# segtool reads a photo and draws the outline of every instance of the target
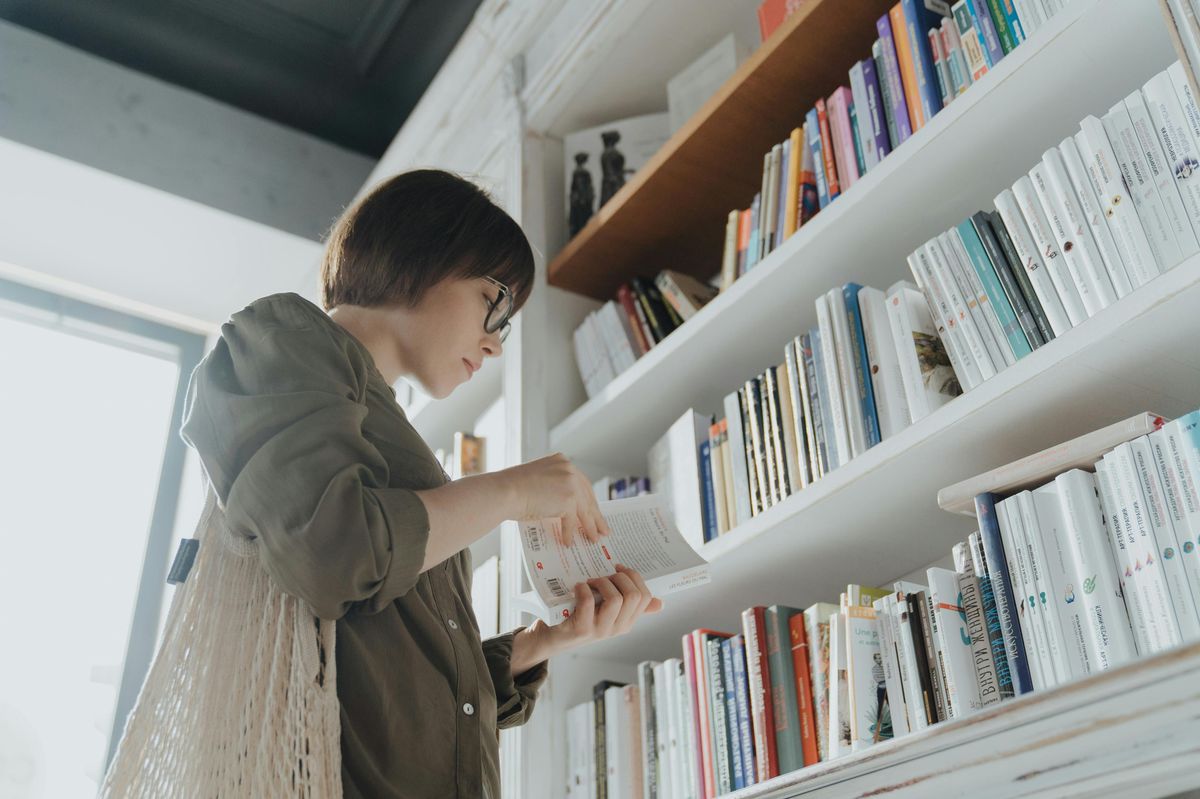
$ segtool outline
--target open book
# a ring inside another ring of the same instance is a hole
[[[569,618],[575,607],[573,586],[592,578],[616,574],[615,564],[620,564],[639,572],[656,597],[709,582],[709,565],[684,539],[672,521],[664,497],[652,494],[627,499],[598,502],[612,534],[593,544],[576,535],[570,547],[561,545],[559,518],[521,522],[521,537],[527,575],[534,590],[518,597],[518,606],[552,624]]]

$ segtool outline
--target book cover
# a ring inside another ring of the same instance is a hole
[[[803,615],[809,650],[810,678],[813,699],[819,759],[823,761],[829,758],[828,741],[829,718],[830,654],[830,619],[839,609],[831,603],[818,603],[806,608]]]
[[[923,295],[914,285],[906,281],[900,281],[889,288],[886,298],[886,313],[895,344],[910,421],[914,423],[962,392],[961,386],[951,364],[943,343],[939,337]]]
[[[775,725],[776,747],[780,773],[786,773],[804,767],[803,748],[799,724],[799,706],[796,694],[795,677],[790,649],[789,618],[800,611],[785,606],[773,605],[766,608],[764,616],[770,683]]]
[[[845,609],[847,681],[848,686],[851,750],[857,751],[893,737],[893,727],[883,668],[879,629],[873,607],[850,605]]]
[[[900,70],[896,37],[893,32],[890,14],[885,14],[878,19],[876,24],[880,47],[880,55],[875,59],[880,72],[881,87],[886,81],[886,92],[888,96],[888,108],[896,129],[890,139],[893,149],[909,138],[914,130],[908,108],[907,89]]]
[[[777,750],[774,711],[765,624],[765,606],[755,606],[742,612],[741,616],[746,655],[748,695],[752,724],[755,758],[755,768],[761,782],[780,774]]]
[[[989,9],[987,0],[967,0],[968,8],[971,17],[972,23],[979,35],[984,54],[989,67],[993,67],[1001,61],[1005,53],[1000,41],[999,34]]]
[[[958,0],[951,9],[956,28],[959,34],[961,46],[972,80],[977,81],[988,71],[989,67],[988,57],[985,53],[982,35],[978,31],[974,24],[974,20],[969,8],[969,0]]]

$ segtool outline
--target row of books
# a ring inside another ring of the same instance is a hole
[[[610,500],[634,497],[651,493],[651,478],[634,476],[615,478],[605,476],[593,484],[593,490],[598,500]]]
[[[916,249],[907,259],[913,274],[926,295],[955,371],[968,390],[1200,250],[1200,112],[1181,64],[1177,62],[1110,109],[1101,120],[1091,115],[1082,121],[1079,132],[1047,151],[1032,169],[994,199],[996,211],[980,211]]]
[[[617,297],[589,314],[574,333],[573,340],[576,360],[587,396],[591,398],[697,312],[717,294],[716,289],[688,275],[670,270],[662,270],[653,281],[637,278],[619,288]]]
[[[764,155],[761,188],[747,209],[732,210],[727,218],[720,284],[725,289],[784,241],[950,103],[1060,9],[1061,3],[1032,1],[1017,3],[994,0],[961,0],[952,7],[941,0],[902,0],[876,22],[878,37],[869,56],[857,62],[848,73],[848,86],[840,86],[827,98],[818,99],[800,127]]]
[[[1172,422],[1144,413],[962,484],[988,487],[973,500],[979,529],[952,548],[953,568],[930,567],[924,584],[902,581],[885,590],[850,584],[837,603],[817,603],[804,610],[778,605],[746,609],[737,634],[701,629],[685,634],[680,658],[639,663],[637,685],[602,684],[595,697],[610,700],[607,722],[593,702],[570,709],[569,797],[713,797],[951,719],[961,718],[1015,696],[1059,685],[1200,638],[1200,410]]]
[[[690,410],[672,426],[650,452],[651,474],[660,490],[665,485],[680,528],[687,535],[699,530],[692,543],[708,542],[762,512],[944,404],[961,391],[922,295],[913,284],[901,280],[885,292],[850,282],[817,298],[817,325],[786,344],[783,360],[724,397],[724,418],[713,419]],[[691,484],[669,482],[668,471],[693,474]]]

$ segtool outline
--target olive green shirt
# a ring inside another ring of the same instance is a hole
[[[421,573],[429,532],[428,512],[414,491],[440,486],[448,479],[433,454],[411,425],[366,348],[319,308],[295,293],[258,299],[223,325],[219,340],[190,378],[182,435],[198,454],[233,531],[257,539],[262,566],[280,589],[307,602],[320,618],[336,620],[337,693],[340,703],[344,791],[346,797],[499,797],[498,730],[526,722],[546,673],[545,663],[517,676],[510,672],[513,633],[482,641],[471,604],[471,557],[468,549]]]

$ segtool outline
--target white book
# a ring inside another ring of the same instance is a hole
[[[710,430],[710,460],[709,464],[710,478],[712,482],[715,513],[715,519],[718,535],[722,535],[731,529],[726,501],[724,457],[728,447],[719,443],[717,439],[713,438]]]
[[[839,374],[843,406],[852,457],[856,457],[866,451],[868,447],[865,422],[856,367],[858,356],[849,328],[849,319],[842,288],[838,287],[829,290],[826,294],[832,325],[837,368]]]
[[[732,469],[734,504],[732,519],[736,525],[747,522],[752,517],[750,502],[749,479],[744,431],[738,392],[734,391],[725,396],[723,403],[725,416],[727,423],[729,448],[728,459]]]
[[[1124,265],[1124,261],[1105,217],[1074,138],[1069,136],[1061,141],[1057,150],[1079,204],[1079,209],[1101,258],[1108,277],[1118,298],[1124,297],[1132,291],[1134,287]]]
[[[676,763],[676,773],[677,783],[681,788],[679,795],[687,799],[699,799],[702,795],[702,777],[697,768],[700,750],[692,694],[687,678],[685,664],[680,660],[672,659],[677,669],[675,681],[677,717],[679,724],[679,757]]]
[[[1158,430],[1147,437],[1162,490],[1166,514],[1179,544],[1178,557],[1182,560],[1195,606],[1200,611],[1200,550],[1194,544],[1200,532],[1192,521],[1199,509],[1190,506],[1193,499],[1187,495],[1179,478],[1176,457],[1181,455],[1177,446],[1173,452],[1164,430]],[[1184,465],[1181,456],[1178,463]]]
[[[1010,515],[1010,509],[1015,506],[1015,499],[995,503],[996,520],[1001,532],[1001,541],[1009,571],[1015,605],[1013,612],[1017,623],[1021,630],[1026,649],[1026,658],[1034,690],[1039,690],[1054,685],[1052,669],[1048,674],[1043,664],[1047,662],[1048,651],[1045,647],[1044,629],[1035,623],[1036,605],[1032,602],[1033,588],[1030,582],[1019,523],[1019,514]]]
[[[676,525],[688,543],[698,550],[704,543],[703,499],[700,481],[699,454],[698,449],[701,442],[707,440],[710,423],[709,418],[690,409],[677,420],[651,449],[648,456],[649,474],[652,490],[664,499],[671,511]]]
[[[878,620],[872,607],[852,605],[845,608],[847,681],[848,695],[850,700],[849,715],[851,726],[851,751],[861,751],[880,741],[893,737],[889,706],[887,702],[886,684]]]
[[[603,335],[597,314],[594,310],[588,316],[584,323],[584,329],[585,343],[588,349],[591,360],[595,367],[594,379],[597,393],[614,380],[616,376],[616,370],[603,339]]]
[[[963,353],[965,345],[957,334],[957,321],[947,301],[938,288],[929,273],[928,259],[923,247],[908,256],[907,261],[916,283],[925,298],[939,338],[942,342],[955,374],[963,390],[968,390],[980,382],[978,368],[973,369],[968,356]]]
[[[779,371],[781,375],[786,375],[786,386],[781,386],[781,401],[784,405],[785,449],[789,475],[795,491],[810,484],[816,477],[809,457],[810,449],[811,421],[805,412],[805,401],[807,397],[807,379],[797,338],[785,344],[785,368]]]
[[[1177,100],[1180,105],[1186,125],[1195,145],[1200,149],[1200,108],[1193,93],[1191,84],[1180,61],[1174,61],[1166,71]]]
[[[625,707],[622,687],[614,686],[606,689],[604,693],[605,732],[605,781],[607,788],[607,796],[613,799],[627,799],[632,794],[632,786],[627,784],[629,777],[627,763],[629,756],[629,739],[623,732],[628,723],[628,713]]]
[[[1200,640],[1200,607],[1197,606],[1182,555],[1181,544],[1177,538],[1174,525],[1166,506],[1165,491],[1157,469],[1148,439],[1142,437],[1128,443],[1129,452],[1144,501],[1145,516],[1153,539],[1179,625],[1181,638],[1185,642]]]
[[[851,752],[848,698],[848,685],[846,681],[846,632],[845,615],[840,611],[830,616],[829,697],[829,711],[827,737],[828,760],[832,760]]]
[[[658,763],[656,684],[654,678],[654,668],[660,664],[655,661],[642,661],[637,665],[638,677],[637,691],[638,711],[638,728],[641,744],[640,751],[634,754],[640,757],[641,797],[655,797],[659,796]]]
[[[1001,528],[1009,564],[1016,564],[1023,592],[1020,609],[1025,613],[1020,619],[1029,626],[1023,626],[1029,656],[1028,643],[1033,642],[1031,673],[1036,686],[1040,679],[1043,688],[1053,687],[1061,682],[1051,647],[1046,608],[1039,598],[1040,587],[1035,579],[1024,515],[1019,504],[1019,496],[1015,495],[997,504],[997,519]],[[1033,675],[1034,668],[1032,662],[1035,658],[1037,675]]]
[[[1083,674],[1077,659],[1071,656],[1070,641],[1065,633],[1065,626],[1054,601],[1056,588],[1052,581],[1040,524],[1033,498],[1033,491],[1024,491],[1017,494],[1017,511],[1021,516],[1026,541],[1030,570],[1046,632],[1048,646],[1056,679],[1059,685]]]
[[[1031,234],[1011,189],[1006,189],[994,198],[994,204],[1009,234],[1016,252],[1021,262],[1020,266],[1028,277],[1038,301],[1046,315],[1056,337],[1066,332],[1072,325],[1039,251],[1038,247]]]
[[[907,600],[907,593],[902,591],[895,593],[898,636],[897,641],[901,659],[901,669],[906,687],[911,687],[911,694],[905,694],[908,700],[908,721],[911,731],[917,731],[925,729],[930,725],[925,705],[920,671],[916,657],[917,647],[924,647],[924,642],[914,640]]]
[[[1155,650],[1150,632],[1147,613],[1143,597],[1133,582],[1132,559],[1129,552],[1121,518],[1119,497],[1115,490],[1112,472],[1109,464],[1102,459],[1095,464],[1096,483],[1109,542],[1117,568],[1118,576],[1137,651],[1141,655],[1150,654]]]
[[[1126,97],[1124,104],[1127,110],[1143,155],[1164,206],[1174,234],[1182,249],[1183,257],[1187,257],[1200,251],[1200,242],[1193,228],[1176,180],[1168,166],[1163,148],[1141,91],[1135,91]]]
[[[973,658],[971,643],[960,598],[957,574],[952,570],[933,566],[926,571],[929,588],[929,598],[932,603],[937,619],[937,647],[946,682],[946,704],[951,718],[959,718],[969,715],[982,707]]]
[[[898,281],[889,288],[886,297],[886,311],[899,366],[910,422],[914,423],[961,393],[961,386],[952,366],[923,294],[915,285],[907,281]]]
[[[823,369],[827,393],[821,396],[824,409],[829,409],[829,421],[832,428],[826,427],[826,434],[833,459],[839,465],[847,463],[852,457],[849,429],[844,406],[844,395],[838,361],[832,315],[827,294],[817,296],[816,307]]]
[[[949,313],[945,323],[947,333],[962,360],[954,365],[957,373],[972,388],[994,373],[994,368],[976,332],[969,340],[966,330],[967,308],[955,281],[941,268],[934,256],[929,242],[917,250],[917,258],[923,269],[923,276],[918,276],[918,284],[926,280],[938,299],[938,305]]]
[[[945,252],[936,238],[926,243],[925,248],[931,263],[931,274],[944,290],[959,323],[959,329],[972,357],[980,372],[981,380],[991,379],[999,369],[1003,369],[1006,362],[993,360],[984,338],[987,328],[976,324],[975,315],[967,304],[969,292],[964,290],[966,277],[955,268],[958,263],[957,259],[953,261],[945,257]],[[957,237],[957,230],[952,233]]]
[[[573,333],[573,347],[579,374],[589,400],[598,392],[594,381],[595,366],[591,358],[590,351],[587,346],[585,335],[585,322],[575,329]]]
[[[1182,640],[1180,627],[1158,557],[1157,546],[1153,539],[1145,515],[1145,501],[1127,445],[1120,445],[1104,457],[1108,467],[1132,570],[1131,576],[1134,587],[1141,595],[1153,652],[1161,651],[1178,645]]]
[[[674,796],[674,785],[672,781],[670,760],[671,714],[671,690],[667,683],[670,665],[665,662],[653,664],[653,698],[654,754],[653,761],[655,770],[652,774],[648,771],[643,774],[644,796],[648,798],[653,796],[662,799],[669,799]],[[643,711],[643,725],[647,722]]]
[[[632,329],[627,315],[619,309],[615,301],[610,300],[597,311],[597,320],[602,331],[602,336],[611,362],[614,366],[614,370],[618,375],[633,366],[637,359]]]
[[[1089,317],[1094,315],[1116,300],[1106,274],[1102,283],[1097,280],[1097,274],[1103,272],[1104,268],[1080,217],[1071,214],[1066,196],[1050,180],[1050,171],[1045,160],[1031,167],[1029,175],[1047,218],[1059,249]]]
[[[1184,257],[1184,244],[1177,239],[1168,210],[1159,192],[1140,144],[1129,113],[1124,103],[1117,103],[1101,120],[1119,166],[1161,271],[1172,267]],[[1086,117],[1081,125],[1089,123]]]
[[[1097,670],[1105,670],[1132,660],[1137,654],[1128,614],[1121,591],[1118,568],[1106,532],[1095,479],[1091,473],[1075,468],[1055,478],[1062,506],[1064,541],[1075,581],[1077,600],[1084,607],[1085,630],[1088,636],[1088,648]]]
[[[1080,292],[1065,261],[1045,211],[1032,182],[1028,176],[1022,176],[1010,188],[1036,245],[1041,259],[1072,326],[1078,325],[1089,316],[1083,303]]]
[[[1045,20],[1040,0],[1014,0],[1016,11],[1026,39],[1030,37],[1038,28],[1045,24]]]
[[[1120,166],[1101,122],[1094,117],[1088,117],[1074,136],[1077,150],[1085,166],[1085,172],[1098,202],[1099,210],[1109,228],[1131,285],[1135,288],[1146,283],[1160,272],[1160,267],[1121,172]]]
[[[857,292],[874,396],[881,437],[884,441],[910,425],[910,414],[898,357],[887,314],[886,299],[882,291],[871,287],[863,287]]]
[[[993,364],[997,371],[1016,363],[1016,357],[999,321],[996,309],[985,289],[981,279],[966,251],[959,231],[955,229],[939,235],[933,241],[932,248],[936,258],[940,247],[942,262],[959,281],[959,288],[965,298],[976,328],[979,332]]]
[[[1194,234],[1200,227],[1200,147],[1193,138],[1168,73],[1164,70],[1151,78],[1144,86],[1141,93],[1164,157],[1163,171],[1175,184]]]
[[[873,116],[868,112],[870,107],[862,61],[858,61],[849,71],[850,88],[855,109],[857,109],[857,140],[863,156],[866,170],[874,168],[879,162],[879,155],[875,147],[874,136]]]
[[[908,734],[907,703],[899,664],[898,649],[896,644],[895,603],[895,594],[890,594],[873,602],[880,639],[880,653],[893,737],[898,738]]]
[[[1197,413],[1193,412],[1163,427],[1164,451],[1169,460],[1179,502],[1178,511],[1184,516],[1178,527],[1186,532],[1179,536],[1181,540],[1192,542],[1200,538],[1200,453],[1197,449],[1196,431]],[[1191,562],[1191,556],[1196,553],[1188,544],[1184,544],[1184,554]]]
[[[1053,588],[1048,603],[1057,616],[1062,637],[1062,651],[1068,661],[1072,677],[1086,676],[1099,670],[1095,651],[1089,646],[1091,638],[1087,628],[1086,614],[1081,598],[1082,590],[1067,547],[1067,534],[1062,500],[1058,484],[1051,481],[1031,492],[1044,558],[1042,562],[1047,578],[1047,584]]]
[[[1200,68],[1200,26],[1197,22],[1197,16],[1200,12],[1195,0],[1166,0],[1164,11],[1168,12],[1164,21],[1173,28],[1179,39],[1184,51],[1184,57],[1190,64],[1193,70]]]

